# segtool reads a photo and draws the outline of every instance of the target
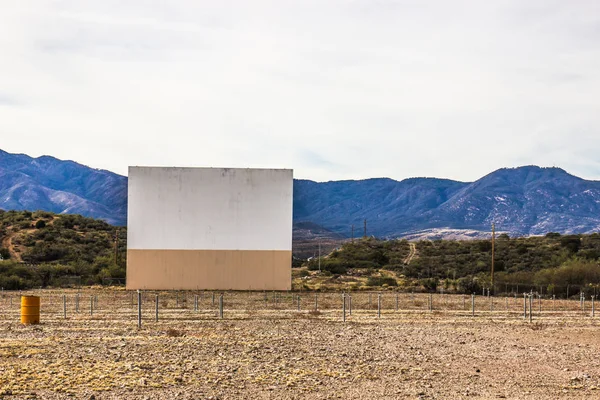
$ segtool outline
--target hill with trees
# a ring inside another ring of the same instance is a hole
[[[59,215],[43,211],[34,212],[26,211],[0,211],[0,284],[4,289],[20,289],[50,285],[59,286],[74,280],[83,284],[91,284],[100,283],[107,278],[125,279],[126,228],[112,226],[103,221],[76,215]],[[120,239],[115,253],[115,247],[117,231]]]
[[[490,271],[492,256],[492,240],[431,240],[411,241],[394,239],[384,240],[369,237],[346,241],[316,224],[296,224],[296,251],[293,266],[294,288],[301,290],[356,290],[383,289],[428,291],[441,290],[460,293],[478,292],[491,286]],[[112,226],[103,221],[75,215],[54,214],[42,211],[0,211],[0,287],[7,289],[23,289],[33,287],[60,286],[75,282],[86,285],[97,284],[113,280],[124,281],[126,260],[126,228]],[[563,235],[556,233],[549,233],[544,236],[510,238],[508,234],[500,234],[495,241],[495,293],[518,293],[531,290],[542,293],[573,296],[581,290],[594,291],[600,282],[600,234],[578,235]],[[320,240],[324,243],[320,260],[314,251]],[[116,235],[120,238],[115,253]]]
[[[379,240],[372,237],[345,243],[320,261],[321,273],[317,273],[319,260],[312,259],[303,265],[304,272],[295,272],[296,275],[305,275],[301,286],[307,289],[348,286],[354,289],[364,289],[384,285],[390,288],[401,286],[413,290],[444,290],[448,292],[469,293],[478,292],[491,287],[491,277],[492,243],[490,239],[461,241],[443,240],[409,242],[405,240]],[[494,256],[495,272],[494,293],[515,293],[533,290],[540,293],[550,293],[563,296],[576,294],[579,290],[594,291],[600,282],[600,235],[561,235],[557,233],[549,233],[544,236],[512,238],[502,233],[495,242]]]

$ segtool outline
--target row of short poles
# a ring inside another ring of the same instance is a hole
[[[533,292],[523,293],[523,318],[531,322],[533,319],[535,298],[537,297],[540,316],[542,311],[542,295]],[[352,295],[349,293],[342,293],[342,319],[345,323],[347,316],[352,316]],[[213,307],[218,299],[218,317],[223,320],[223,294],[216,294],[212,291],[212,301]],[[138,328],[142,326],[142,291],[137,291]],[[89,295],[89,310],[90,316],[94,316],[94,311],[98,309],[98,295]],[[301,295],[291,295],[292,305],[296,306],[298,311],[301,311]],[[78,291],[74,297],[75,313],[80,313],[81,295]],[[380,292],[377,296],[377,317],[381,319],[382,305],[382,295]],[[427,309],[432,313],[434,308],[433,303],[433,293],[427,294]],[[62,294],[62,305],[63,317],[67,319],[67,296]],[[155,320],[159,321],[159,295],[155,293]],[[584,314],[586,311],[586,300],[585,296],[582,292],[580,295],[580,309]],[[494,311],[494,297],[487,291],[483,296],[488,298],[490,303],[490,311]],[[475,305],[476,297],[474,293],[471,296],[471,314],[475,317]],[[199,294],[194,294],[194,311],[198,313],[199,307]],[[280,303],[282,298],[280,292],[273,292],[273,299],[274,303]],[[595,296],[591,295],[591,317],[595,317]],[[315,292],[314,303],[314,310],[318,312],[319,306],[319,295]],[[395,311],[399,311],[399,294],[395,293]],[[372,310],[373,296],[369,292],[368,303],[368,308]],[[134,307],[135,292],[130,292],[130,305]],[[176,291],[176,302],[178,308],[180,305],[180,293]],[[463,310],[466,310],[466,300],[467,296],[463,295],[462,302]],[[553,294],[552,299],[552,311],[555,311],[555,302],[556,298]],[[186,295],[181,296],[181,303],[186,302]],[[508,297],[505,297],[506,307],[508,311]],[[265,292],[265,301],[268,301],[267,292]],[[12,306],[12,296],[9,296],[11,304]],[[412,299],[414,302],[414,293],[412,293]]]
[[[350,316],[352,315],[352,295],[344,293],[342,295],[342,318],[345,323],[347,317],[346,314]],[[382,301],[381,303],[382,298],[381,294],[377,294],[377,317],[381,319]],[[433,294],[430,293],[427,299],[427,307],[430,312],[434,311],[433,310]],[[475,316],[475,294],[471,294],[471,306],[472,316]],[[399,311],[399,296],[400,295],[396,294],[395,311]],[[317,310],[318,299],[316,294],[315,297],[315,310]],[[466,305],[466,297],[467,296],[463,295],[463,309]],[[371,294],[369,294],[369,308],[371,308]],[[298,305],[300,300],[298,295]]]
[[[142,292],[138,290],[137,297],[138,327],[141,327],[142,321]],[[94,310],[98,309],[98,295],[90,295],[89,308],[90,317],[94,315]],[[80,309],[81,297],[80,293],[76,293],[74,299],[75,313],[80,313]],[[62,294],[62,306],[63,318],[67,320],[67,296]],[[155,294],[155,321],[158,322],[159,318],[159,295]],[[223,320],[223,294],[220,294],[218,298],[219,306],[219,318]],[[194,311],[198,312],[198,295],[195,295],[194,304]],[[133,306],[134,292],[131,292],[130,297],[131,304]],[[213,306],[215,302],[215,295],[213,292],[212,296]],[[179,307],[179,293],[177,293],[177,304]],[[300,299],[298,295],[298,306]],[[12,305],[12,296],[11,298],[11,307]]]
[[[539,311],[540,315],[542,311],[542,297],[537,293],[529,292],[531,293],[523,293],[523,317],[526,321],[529,316],[529,322],[532,322],[533,318],[533,305],[534,299],[537,295],[538,301]],[[595,296],[591,294],[591,317],[594,318],[595,316]],[[582,312],[585,313],[585,297],[582,293],[580,296],[580,307]],[[552,306],[553,312],[555,309],[555,302],[556,298],[553,294],[552,299]]]
[[[137,300],[138,322],[138,328],[142,328],[142,293],[139,289],[137,292]],[[155,322],[159,322],[159,296],[157,293],[155,296]],[[219,318],[222,319],[224,314],[223,307],[223,294],[221,293],[218,298],[219,308]],[[197,293],[194,297],[194,311],[197,312],[198,310],[198,297]],[[176,299],[176,303],[178,307],[179,304],[179,293],[177,292]],[[214,306],[215,300],[215,293],[212,293],[212,300]]]
[[[98,308],[98,295],[90,295],[89,306],[89,310],[90,316],[93,316],[94,310]],[[65,320],[67,317],[67,296],[63,294],[62,298],[62,302],[63,316]],[[80,313],[80,297],[81,297],[80,293],[76,293],[75,298],[75,313]]]
[[[533,302],[535,297],[537,296],[540,315],[542,311],[542,297],[537,293],[530,292],[532,293],[524,293],[524,320],[529,316],[529,322],[532,322],[533,318]],[[343,292],[342,297],[342,320],[346,322],[347,315],[347,310],[349,310],[349,315],[352,316],[352,296]],[[377,317],[381,319],[381,294],[378,294],[377,301]],[[429,293],[427,307],[431,313],[433,310],[433,295]],[[595,317],[595,296],[591,295],[591,317]],[[475,316],[475,296],[474,292],[471,296],[471,310],[472,316]],[[582,293],[580,296],[580,305],[581,309],[585,314],[585,297]],[[490,300],[490,311],[493,311],[493,297],[490,296],[488,288],[487,296]],[[555,309],[555,302],[556,298],[554,294],[552,297],[552,304],[553,312]],[[466,308],[466,296],[463,294],[463,309]],[[395,311],[398,311],[398,294],[396,294],[396,300]],[[369,294],[369,308],[371,308],[371,294]],[[508,297],[505,297],[506,306],[508,310]],[[315,295],[315,311],[317,308],[317,298]],[[298,295],[298,305],[300,300]]]
[[[533,316],[533,301],[536,295],[538,298],[539,311],[541,314],[542,308],[542,298],[539,294],[531,292],[532,293],[524,293],[524,320],[528,315],[531,323]],[[347,293],[342,293],[342,318],[345,323],[347,315],[352,316],[352,295]],[[142,302],[141,291],[138,291],[138,327],[141,327]],[[377,293],[377,317],[381,319],[382,301],[382,295]],[[220,294],[218,299],[219,305],[219,318],[223,320],[223,294]],[[159,297],[157,293],[155,296],[155,320],[158,321],[159,315]],[[433,294],[430,293],[427,298],[427,308],[431,313],[433,310]],[[292,302],[296,301],[298,311],[301,311],[301,296],[292,296]],[[475,294],[471,294],[471,310],[472,316],[475,316]],[[281,302],[281,294],[277,291],[273,296],[275,304]],[[580,297],[581,308],[585,313],[585,297],[582,293]],[[595,317],[595,296],[591,295],[592,305],[592,317]],[[194,311],[198,312],[198,295],[194,295]],[[493,297],[487,291],[487,296],[490,300],[490,311],[493,311]],[[396,293],[395,312],[399,310],[399,295]],[[315,294],[315,311],[318,311],[318,294]],[[372,308],[372,294],[369,294],[369,308]],[[466,296],[463,294],[463,309],[466,309]],[[177,291],[176,298],[176,303],[179,307],[179,294]],[[212,304],[215,305],[215,294],[213,291],[212,296]],[[90,303],[90,313],[93,313],[93,300]],[[78,313],[78,300],[79,298],[77,294],[76,301],[76,308]],[[553,295],[553,310],[556,298]],[[508,309],[508,296],[505,299]],[[268,301],[267,295],[265,291],[265,301]],[[526,310],[529,303],[529,312]],[[133,300],[133,291],[131,294]]]

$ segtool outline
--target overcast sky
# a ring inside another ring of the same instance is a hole
[[[472,181],[498,168],[525,165],[558,166],[587,179],[600,179],[600,1],[529,0],[451,1],[326,0],[178,1],[120,0],[0,1],[0,149],[37,156],[47,154],[126,175],[128,165],[271,167],[294,168],[296,177],[318,180],[356,179],[387,176],[396,179],[418,176],[433,176]]]

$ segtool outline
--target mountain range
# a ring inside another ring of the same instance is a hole
[[[294,221],[296,230],[309,236],[314,231],[321,237],[325,231],[336,237],[351,237],[353,224],[355,236],[363,236],[365,219],[367,234],[382,237],[434,238],[441,237],[477,237],[488,234],[493,222],[498,230],[513,235],[537,235],[549,232],[572,233],[590,233],[600,230],[600,182],[581,179],[559,168],[543,168],[535,166],[499,169],[474,182],[464,182],[433,178],[411,178],[400,181],[384,178],[323,182],[304,180],[294,180]],[[60,213],[70,213],[99,218],[116,225],[125,225],[127,208],[127,178],[108,171],[95,169],[70,161],[64,161],[48,156],[33,158],[23,154],[11,154],[0,150],[0,210],[44,210]]]
[[[72,161],[64,161],[48,156],[33,158],[23,154],[11,154],[0,150],[0,209],[9,210],[41,210],[59,213],[77,214],[102,219],[114,225],[125,225],[127,209],[127,178],[108,171],[90,168]]]
[[[500,231],[516,235],[540,235],[551,231],[563,233],[591,233],[600,229],[600,182],[585,180],[574,176],[559,168],[541,168],[533,165],[516,168],[506,168],[495,171],[474,182],[469,183],[433,178],[411,178],[399,182],[389,179],[370,179],[362,181],[344,181],[321,183],[302,180],[295,182],[294,205],[294,217],[296,221],[310,220],[346,236],[351,232],[351,224],[356,227],[358,234],[363,235],[363,220],[367,219],[367,234],[388,237],[428,237],[432,238],[453,236],[466,237],[480,237],[483,231],[488,236],[493,222]]]

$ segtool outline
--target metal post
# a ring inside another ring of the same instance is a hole
[[[596,317],[595,316],[595,296],[593,295],[591,296],[592,302],[592,318]]]
[[[297,307],[298,311],[301,311],[301,300],[299,294],[297,297]]]
[[[541,316],[542,306],[542,300],[541,295],[538,294],[539,308],[539,312]]]
[[[63,295],[63,315],[65,320],[67,317],[67,312],[66,299],[66,295]]]
[[[349,314],[351,317],[352,313],[352,296],[350,295],[348,296],[349,306]]]
[[[491,285],[493,289],[494,287],[494,294],[495,292],[495,281],[494,272],[495,250],[495,223],[492,223],[492,238],[491,245],[492,243],[491,260]],[[489,288],[488,290],[488,297],[489,295]]]
[[[533,295],[530,295],[529,298],[529,321],[532,322],[532,309],[533,299]]]
[[[158,322],[159,318],[159,296],[157,293],[155,296],[155,322]]]
[[[381,294],[378,294],[378,318],[382,317],[381,316]]]
[[[315,311],[319,310],[318,309],[318,294],[315,294]]]
[[[584,314],[585,312],[585,294],[582,298],[582,310]]]
[[[220,294],[219,299],[219,313],[220,319],[223,319],[223,294]]]
[[[524,293],[524,319],[527,319],[527,295],[528,294]]]
[[[475,295],[473,292],[471,300],[472,306],[472,316],[475,316]]]
[[[345,294],[342,294],[343,306],[342,305],[343,317],[343,322],[346,322],[346,303]]]
[[[396,313],[398,311],[399,303],[399,296],[396,292],[396,300],[395,309]]]
[[[215,294],[213,291],[212,296],[212,304],[214,307],[215,303]]]
[[[555,308],[555,295],[553,295],[552,300],[553,298],[553,303],[552,308],[553,306],[553,311],[557,310]]]
[[[194,304],[194,311],[197,312],[198,310],[198,295],[195,295]]]
[[[138,329],[140,329],[142,325],[142,294],[140,290],[137,291],[137,292],[138,320]]]

